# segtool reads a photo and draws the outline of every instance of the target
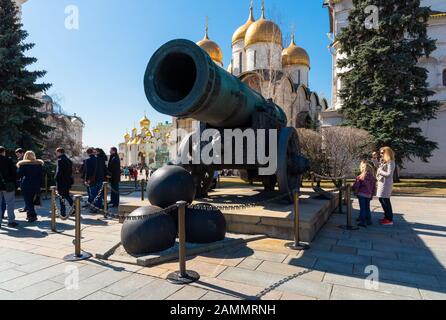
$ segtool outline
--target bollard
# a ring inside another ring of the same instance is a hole
[[[109,184],[108,182],[104,182],[103,185],[103,192],[104,202],[103,200],[104,206],[104,217],[107,218],[108,214],[108,190]]]
[[[338,181],[340,185],[339,192],[339,214],[343,214],[343,207],[344,203],[343,199],[344,189],[345,187],[344,180],[340,180]]]
[[[143,180],[145,179],[141,180],[141,201],[144,201],[145,199],[145,180]]]
[[[74,241],[75,249],[75,253],[71,255],[64,257],[64,260],[70,262],[85,260],[90,258],[92,254],[85,252],[84,253],[81,249],[81,196],[77,195],[74,197],[75,215],[75,237]]]
[[[179,264],[180,270],[172,273],[168,275],[167,279],[170,283],[179,285],[188,284],[198,281],[200,278],[199,274],[194,271],[187,271],[186,266],[186,236],[185,219],[187,202],[181,201],[177,202],[178,210],[178,227],[179,249]]]
[[[45,192],[45,198],[43,199],[48,200],[48,195],[49,191],[48,184],[48,174],[45,174],[44,184]]]
[[[56,188],[57,187],[53,186],[49,189],[51,189],[51,207],[50,205],[51,211],[51,231],[53,232],[57,232],[56,223]]]
[[[293,250],[298,250],[300,251],[309,249],[310,247],[309,245],[301,243],[300,240],[300,220],[299,199],[299,194],[298,190],[293,192],[294,220],[294,241],[295,242],[286,244],[286,247]]]
[[[344,226],[340,226],[341,229],[348,230],[353,230],[351,231],[357,230],[360,228],[358,227],[353,225],[352,220],[352,209],[351,190],[351,186],[352,185],[348,184],[346,186],[346,192],[345,197],[347,204],[347,224]]]

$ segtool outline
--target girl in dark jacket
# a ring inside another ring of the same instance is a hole
[[[37,215],[34,206],[34,197],[39,193],[42,183],[43,169],[44,161],[36,159],[35,153],[31,151],[27,151],[24,156],[23,160],[17,163],[18,171],[18,177],[20,180],[20,185],[22,193],[24,198],[25,204],[25,209],[27,213],[27,220],[31,223],[37,221]]]

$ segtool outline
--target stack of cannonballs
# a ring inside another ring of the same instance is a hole
[[[180,201],[186,201],[189,205],[194,201],[195,193],[195,188],[192,175],[182,167],[176,166],[165,166],[154,173],[148,182],[147,190],[151,206],[142,207],[132,212],[124,222],[121,232],[121,238],[122,244],[128,253],[134,255],[144,255],[164,251],[174,246],[178,233],[178,209],[165,210]],[[210,243],[224,240],[226,232],[226,221],[221,211],[211,206],[201,206],[197,208],[186,208],[186,241],[190,243]]]

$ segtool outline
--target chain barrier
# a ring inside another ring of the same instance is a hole
[[[64,215],[61,214],[61,208],[60,210],[58,206],[56,200],[59,199],[60,206],[63,207],[67,208],[66,198],[59,194],[59,193],[57,189],[55,189],[55,195],[54,204],[53,204],[56,211],[56,216],[63,220],[67,220],[70,216],[74,214],[75,210],[75,206],[69,206],[68,215],[67,213]]]
[[[273,284],[267,288],[263,290],[258,294],[255,296],[257,299],[261,299],[263,297],[267,294],[273,291],[281,286],[286,283],[292,280],[302,276],[306,274],[311,272],[313,270],[307,269],[300,272],[289,276]]]
[[[137,216],[120,216],[118,217],[125,219],[123,220],[133,221],[142,220],[146,219],[154,214],[154,213],[150,213],[152,214],[145,214]],[[155,214],[168,214],[178,209],[178,205],[176,204],[173,205],[168,207],[160,211],[155,213]]]
[[[137,187],[135,187],[130,190],[122,191],[118,191],[111,187],[111,185],[109,185],[110,190],[114,193],[117,193],[121,195],[122,196],[126,196],[131,194],[137,192],[141,191],[141,185],[143,184],[139,183]],[[145,181],[144,186],[145,190],[147,187],[147,181]]]

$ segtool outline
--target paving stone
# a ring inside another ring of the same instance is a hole
[[[349,275],[353,273],[353,267],[354,265],[350,263],[346,263],[330,260],[322,258],[318,258],[316,262],[314,268],[314,270],[321,271],[319,272],[336,273]]]
[[[372,257],[376,257],[390,259],[398,259],[397,254],[393,252],[387,252],[374,250],[362,249],[358,249],[358,255]]]
[[[102,267],[97,266],[93,265],[84,265],[79,267],[79,281],[82,281],[89,278],[90,277],[105,271],[107,270]],[[65,273],[52,278],[51,279],[51,280],[59,283],[64,284],[67,278],[67,273]]]
[[[313,268],[315,264],[317,259],[316,257],[307,255],[304,253],[302,256],[298,257],[292,256],[288,256],[283,262],[283,263],[299,267],[308,268]]]
[[[137,290],[124,298],[126,300],[163,300],[167,298],[176,292],[182,289],[183,286],[174,285],[164,280],[156,280],[152,282]]]
[[[230,268],[226,269],[223,273],[219,275],[218,279],[222,279],[224,280],[252,285],[260,287],[268,287],[273,284],[276,283],[284,278],[284,276],[276,274],[268,273],[255,270],[255,271],[248,270],[244,269],[230,267]]]
[[[308,279],[321,282],[324,276],[324,272],[316,271],[281,263],[270,262],[265,260],[256,270],[264,272],[279,274],[285,276],[289,276],[297,274],[303,272],[308,271],[300,276],[300,278]]]
[[[436,266],[432,265],[406,261],[390,259],[386,259],[378,257],[374,257],[372,260],[372,264],[382,268],[394,270],[405,271],[424,274],[430,275],[432,274],[436,275],[440,275],[445,273],[445,269],[440,266]]]
[[[394,270],[379,268],[380,276],[381,281],[388,280],[395,281],[404,284],[408,284],[415,285],[421,288],[439,288],[440,284],[439,283],[435,276],[417,273],[409,272]]]
[[[333,252],[321,251],[317,250],[313,250],[309,249],[312,251],[309,251],[308,256],[313,256],[319,258],[321,258],[338,262],[349,263],[366,264],[370,264],[372,259],[370,257],[345,254]]]
[[[445,267],[444,266],[440,261],[439,259],[434,256],[431,252],[419,252],[418,254],[398,253],[398,256],[400,260],[419,263],[432,265],[441,267]]]
[[[301,278],[295,278],[285,283],[276,289],[285,292],[296,293],[302,295],[311,297],[323,300],[328,300],[330,296],[332,290],[332,286],[331,284],[319,282]]]
[[[240,298],[233,296],[224,294],[217,292],[209,291],[203,296],[202,296],[200,300],[209,300],[213,301],[228,300],[241,300]]]
[[[338,253],[354,255],[358,254],[357,253],[357,248],[345,246],[332,246],[331,251]]]
[[[132,274],[125,272],[118,272],[111,270],[107,270],[107,271],[97,274],[84,280],[79,282],[78,288],[64,288],[51,294],[45,296],[40,299],[44,300],[79,300],[92,294],[97,291],[102,289],[122,279],[130,276]]]
[[[21,271],[26,273],[30,273],[44,269],[64,262],[59,259],[52,258],[46,257],[40,257],[39,259],[35,260],[32,262],[25,264],[22,265],[16,268],[16,270]]]
[[[286,259],[288,255],[283,253],[276,253],[264,251],[255,250],[255,251],[251,253],[251,255],[247,256],[253,259],[270,261],[275,262],[282,262]],[[241,253],[242,252],[245,251],[249,251],[249,249],[242,249]]]
[[[108,292],[102,291],[98,291],[94,293],[90,295],[89,295],[82,299],[83,300],[89,300],[102,301],[106,301],[121,300],[122,298],[121,296],[112,294]]]
[[[3,261],[5,262],[0,262],[0,272],[17,267],[18,265],[8,261]]]
[[[192,284],[191,286],[197,287],[207,291],[219,292],[223,294],[235,296],[240,298],[244,300],[258,300],[260,293],[264,290],[264,286],[255,286],[251,284],[246,284],[238,282],[228,281],[218,278],[208,278],[204,277],[199,279],[200,281]],[[262,300],[279,300],[282,294],[283,293],[273,290],[259,297]]]
[[[1,272],[0,283],[1,284],[3,284],[9,282],[10,280],[18,278],[22,276],[26,275],[26,273],[12,269],[8,269]],[[8,290],[6,287],[4,289]],[[12,291],[13,290],[9,290],[10,291]]]
[[[191,286],[186,286],[184,287],[167,298],[167,300],[198,300],[205,295],[208,291],[203,289]]]
[[[237,268],[241,268],[251,270],[255,270],[263,261],[264,260],[260,260],[251,258],[245,258],[238,266],[237,264]]]
[[[430,290],[420,289],[420,292],[423,299],[428,300],[442,300],[442,301],[446,300],[446,289],[443,289],[438,291]]]
[[[359,249],[372,249],[372,241],[368,240],[361,240],[350,239],[346,240],[339,240],[337,244],[338,246],[351,247]]]
[[[404,286],[399,284],[395,284],[383,282],[380,282],[377,289],[366,288],[366,280],[367,274],[362,277],[354,276],[347,276],[327,273],[322,281],[324,282],[342,286],[374,291],[392,295],[403,296],[415,299],[420,299],[421,297],[418,289],[408,286]]]
[[[167,272],[169,272],[169,270],[167,269],[156,267],[149,267],[151,268],[146,268],[140,269],[137,273],[149,276],[158,277],[159,277]]]
[[[318,300],[315,298],[306,296],[292,293],[288,292],[284,292],[281,297],[280,300],[288,300],[292,301],[307,300]]]
[[[333,300],[411,300],[410,298],[406,297],[397,296],[379,292],[354,288],[342,286],[334,285],[333,288],[330,299]]]
[[[101,290],[112,294],[121,296],[123,297],[128,295],[151,282],[155,281],[155,278],[143,275],[137,274],[132,274],[132,275],[123,279],[118,281],[111,285]]]
[[[200,261],[190,261],[187,265],[187,270],[192,270],[203,276],[210,277],[216,277],[224,271],[227,267],[228,266],[214,264]],[[173,268],[175,269],[171,269],[174,271],[178,270],[178,268]]]
[[[11,294],[8,299],[13,300],[35,300],[46,295],[61,289],[64,286],[58,283],[48,280],[42,282],[38,283],[17,291]]]

